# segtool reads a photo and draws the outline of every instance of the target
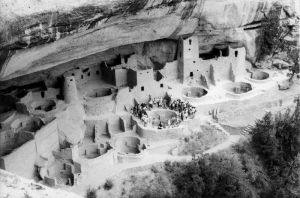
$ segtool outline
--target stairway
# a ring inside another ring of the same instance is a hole
[[[244,127],[241,132],[241,135],[248,136],[252,130],[253,128],[253,126],[249,125],[245,127]]]

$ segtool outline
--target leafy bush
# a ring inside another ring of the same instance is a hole
[[[200,197],[204,198],[213,197],[241,197],[256,197],[267,198],[271,197],[278,198],[294,198],[299,197],[299,193],[300,153],[300,100],[296,98],[296,107],[294,111],[288,110],[282,114],[280,113],[275,116],[268,112],[261,120],[258,120],[253,128],[251,140],[235,146],[234,153],[230,153],[230,155],[222,154],[207,156],[187,162],[165,162],[165,171],[169,174],[176,189],[175,197]]]
[[[106,181],[103,187],[104,187],[105,190],[110,190],[113,186],[113,182],[112,181],[108,179],[107,181],[106,179]]]
[[[93,189],[89,188],[86,193],[86,198],[96,198],[97,197],[96,194],[96,189],[91,188]]]
[[[262,162],[264,167],[270,178],[272,187],[273,187],[274,197],[297,197],[293,192],[299,190],[300,158],[300,102],[299,98],[295,100],[296,104],[296,108],[292,113],[289,108],[284,114],[280,113],[273,117],[271,113],[267,113],[262,119],[257,121],[252,132],[251,144]]]
[[[177,162],[171,163],[169,162],[165,163],[165,170],[169,172],[169,173],[173,179],[173,183],[176,187],[177,191],[175,197],[239,197],[241,198],[246,197],[250,197],[251,193],[245,174],[241,168],[242,166],[237,159],[230,158],[226,156],[216,155],[206,156],[204,158],[191,161],[187,163],[181,163]]]

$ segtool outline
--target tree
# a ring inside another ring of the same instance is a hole
[[[260,47],[258,57],[258,61],[259,61],[263,60],[266,56],[270,55],[272,57],[279,53],[281,51],[287,51],[291,44],[287,41],[284,39],[291,33],[292,29],[285,23],[282,23],[280,16],[283,8],[282,5],[276,4],[274,4],[269,13],[267,17],[265,14],[265,17],[262,22],[262,27],[260,31],[260,35],[258,39],[258,42]]]
[[[252,131],[252,135],[251,144],[262,161],[267,172],[272,182],[273,190],[275,193],[274,197],[296,197],[296,196],[291,189],[295,188],[299,188],[300,160],[300,98],[295,99],[296,106],[293,112],[289,109],[283,114],[279,113],[274,119],[270,112],[266,114],[262,119],[257,121]]]
[[[291,72],[292,72],[291,76],[289,80],[290,81],[292,80],[295,74],[296,73],[300,73],[300,69],[299,60],[300,52],[299,48],[295,47],[290,47],[287,52],[287,54],[290,59],[293,63],[293,66],[291,68]]]
[[[246,179],[246,176],[244,172],[241,168],[241,164],[235,159],[229,158],[228,156],[214,155],[209,156],[205,156],[200,159],[196,159],[190,162],[186,163],[165,163],[166,169],[171,175],[173,179],[173,183],[176,187],[177,191],[175,197],[182,197],[186,198],[195,197],[211,198],[224,197],[236,197],[245,198],[250,197],[250,193],[249,184]]]

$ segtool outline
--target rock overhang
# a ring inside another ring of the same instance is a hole
[[[115,1],[107,1],[96,4],[92,4],[89,0],[85,0],[82,5],[77,0],[71,6],[63,0],[55,9],[50,6],[51,10],[42,7],[46,1],[41,1],[35,4],[37,13],[31,8],[17,9],[13,9],[13,3],[6,6],[10,13],[6,11],[1,14],[1,18],[7,17],[3,22],[5,26],[1,30],[1,53],[5,60],[2,64],[0,72],[0,81],[5,83],[12,79],[34,73],[48,70],[52,68],[58,68],[96,55],[111,49],[121,46],[128,45],[167,38],[176,38],[190,34],[198,34],[200,38],[199,41],[203,46],[221,43],[237,43],[243,46],[246,39],[243,26],[255,21],[259,21],[263,16],[263,12],[267,12],[275,1],[258,0],[252,1],[209,1],[205,0],[191,1],[180,1],[176,0],[168,1],[155,1],[145,0],[130,4],[127,0],[119,2]],[[63,37],[46,42],[42,41],[36,45],[11,50],[11,47],[16,47],[16,38],[22,37],[26,36],[26,28],[31,27],[43,30],[56,27],[52,24],[68,26],[72,26],[71,30]],[[74,16],[76,10],[80,17],[77,21],[78,28],[75,24],[76,20]],[[18,31],[14,32],[14,26],[21,21],[25,22],[18,26]],[[38,21],[45,21],[36,27],[33,24],[39,24]],[[15,35],[15,37],[10,38],[4,35]],[[65,16],[65,21],[60,21],[62,16]],[[235,32],[238,36],[229,36]],[[1,2],[5,6],[6,1]],[[37,18],[32,19],[33,15]],[[12,27],[9,29],[4,29],[8,27]],[[212,9],[217,11],[211,12]],[[29,5],[33,2],[29,1]]]

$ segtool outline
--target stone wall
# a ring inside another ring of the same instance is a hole
[[[186,39],[180,39],[178,49],[182,52],[177,52],[180,54],[178,62],[179,76],[182,82],[186,82],[193,81],[201,83],[200,77],[203,76],[208,80],[213,77],[216,84],[217,83],[224,80],[230,80],[230,71],[231,69],[236,76],[241,75],[246,73],[245,69],[246,53],[245,48],[238,48],[234,49],[228,46],[229,54],[222,54],[221,50],[219,50],[219,54],[214,58],[206,59],[199,58],[199,44],[197,36],[193,36]],[[211,67],[213,67],[214,74],[211,74]]]
[[[18,148],[8,155],[1,158],[1,168],[8,171],[16,174],[26,178],[31,179],[34,177],[36,170],[35,166],[36,156],[37,158],[36,144],[34,140],[32,140],[27,142]]]
[[[52,151],[59,150],[59,149],[58,128],[56,119],[53,121],[45,126],[35,133],[35,138],[37,153],[40,157],[48,159],[48,161],[54,160],[54,158],[52,154]]]
[[[88,97],[85,102],[84,104],[84,108],[87,115],[99,115],[111,112],[113,112],[113,111],[115,104],[114,99],[113,101],[114,95],[115,94],[111,94],[111,95],[96,98],[92,98]]]

